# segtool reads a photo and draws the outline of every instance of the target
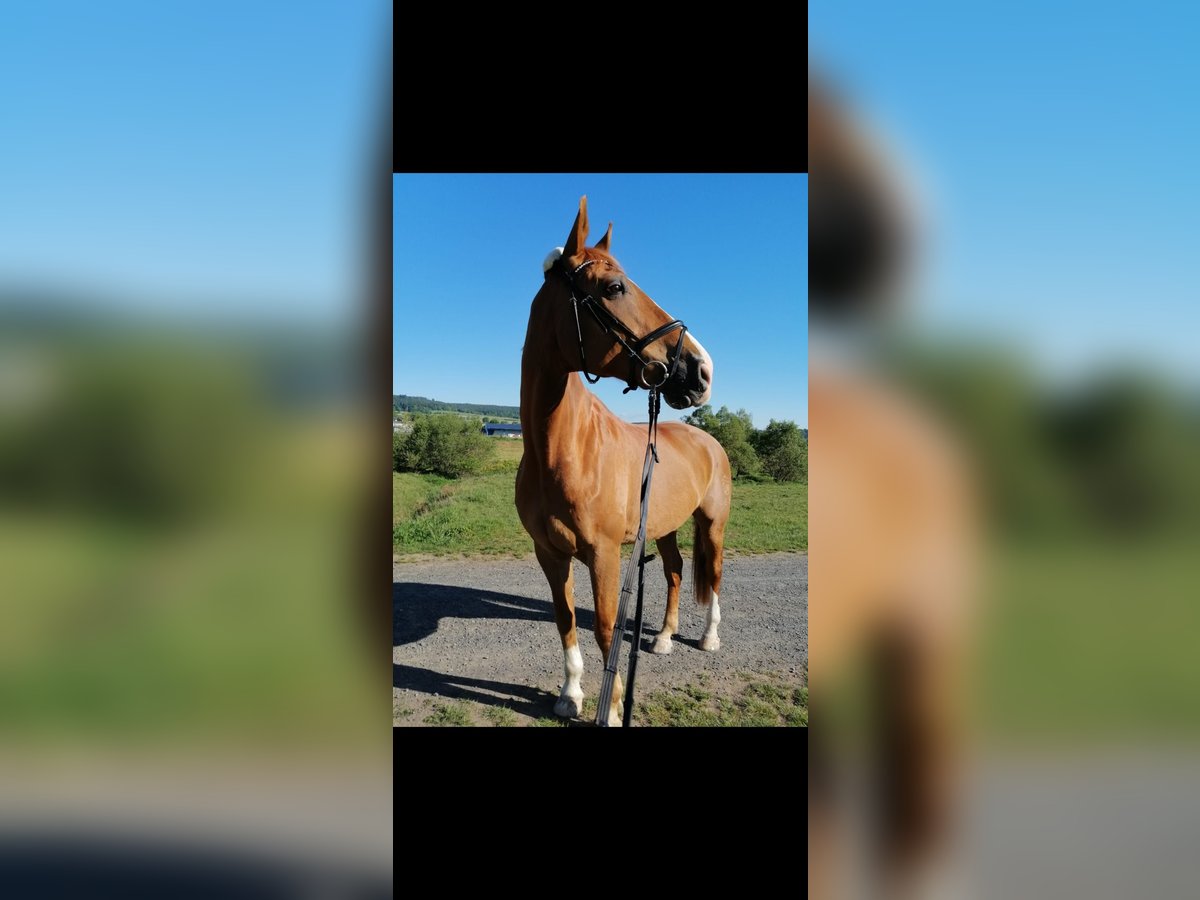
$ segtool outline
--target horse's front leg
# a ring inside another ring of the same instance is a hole
[[[595,606],[595,636],[602,655],[602,666],[607,661],[613,638],[620,588],[620,542],[612,542],[596,546],[593,550],[589,563]],[[622,722],[624,687],[619,672],[615,677],[608,721],[609,726],[620,726]]]
[[[581,682],[583,671],[582,657],[577,642],[573,594],[573,573],[570,556],[546,549],[535,543],[535,552],[551,588],[556,621],[562,643],[564,659],[564,677],[560,695],[554,707],[555,714],[561,717],[570,718],[578,717],[582,713],[583,697]]]

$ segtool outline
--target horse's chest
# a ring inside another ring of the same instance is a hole
[[[597,479],[583,482],[579,479],[564,481],[551,475],[523,485],[525,501],[519,504],[522,521],[531,535],[545,544],[572,555],[584,547],[593,545],[611,527],[623,530],[625,514],[624,492],[611,485],[607,491]]]

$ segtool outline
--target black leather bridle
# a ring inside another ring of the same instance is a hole
[[[601,379],[599,375],[593,376],[589,373],[584,347],[578,307],[584,306],[607,334],[611,334],[625,349],[631,360],[631,370],[625,393],[636,389],[639,385],[648,389],[661,388],[673,375],[679,364],[687,328],[681,320],[673,320],[640,338],[616,316],[606,309],[591,293],[582,292],[575,278],[580,272],[597,261],[586,260],[574,269],[568,269],[565,259],[560,257],[552,267],[565,277],[570,289],[584,378],[593,385]],[[646,347],[676,329],[680,332],[674,349],[669,357],[669,365],[655,360],[647,360],[641,355]],[[662,377],[652,381],[647,375],[654,367],[662,371]]]

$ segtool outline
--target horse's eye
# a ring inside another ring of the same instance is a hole
[[[608,285],[607,292],[610,296],[613,296],[625,293],[625,284],[621,281],[617,281]]]

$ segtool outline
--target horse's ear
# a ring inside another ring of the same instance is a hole
[[[603,237],[599,240],[595,246],[595,248],[608,253],[612,230],[612,222],[610,221],[606,232]]]
[[[588,223],[586,194],[579,201],[579,211],[563,251],[563,257],[568,260],[584,248],[589,229]]]

